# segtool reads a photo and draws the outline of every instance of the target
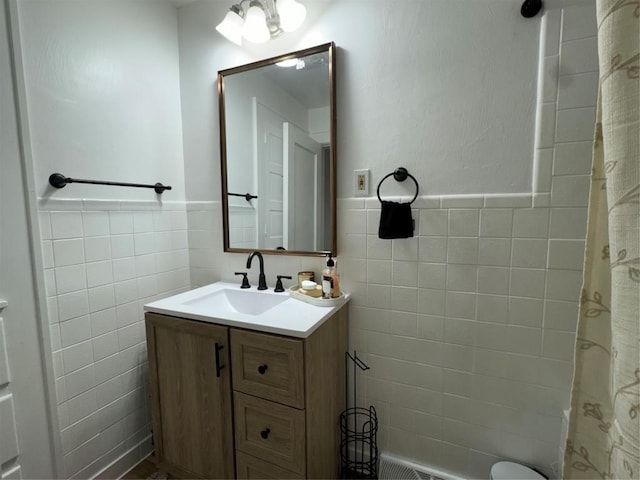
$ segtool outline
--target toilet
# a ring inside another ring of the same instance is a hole
[[[492,480],[541,480],[546,478],[537,472],[525,466],[513,462],[503,461],[494,464],[491,469],[490,478]]]

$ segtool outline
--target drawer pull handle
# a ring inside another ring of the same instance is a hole
[[[263,439],[267,439],[269,435],[271,429],[267,428],[260,432],[260,434]]]
[[[268,368],[268,366],[267,364],[263,364],[258,367],[258,371],[261,375],[265,374]]]
[[[220,350],[224,348],[224,345],[220,345],[220,344],[216,342],[215,345],[215,356],[216,372],[216,376],[220,378],[221,372],[221,371],[224,367],[225,366],[220,364]]]

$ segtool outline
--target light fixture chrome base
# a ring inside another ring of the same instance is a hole
[[[270,37],[273,38],[277,37],[283,33],[283,31],[280,25],[280,19],[278,14],[275,13],[266,19],[267,28],[269,29]]]

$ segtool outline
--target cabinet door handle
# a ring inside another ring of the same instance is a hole
[[[270,431],[270,429],[268,428],[266,428],[260,432],[260,434],[263,439],[267,439],[269,435]]]
[[[224,345],[220,345],[220,344],[216,342],[215,345],[215,354],[216,372],[216,376],[220,378],[220,372],[224,367],[225,366],[220,364],[220,350],[224,348]]]
[[[268,368],[268,366],[267,364],[263,364],[258,367],[258,371],[261,375],[265,374]]]

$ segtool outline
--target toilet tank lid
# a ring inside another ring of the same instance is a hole
[[[493,465],[491,469],[491,478],[494,480],[541,480],[546,478],[533,470],[520,464],[504,461],[506,462],[499,462]]]

